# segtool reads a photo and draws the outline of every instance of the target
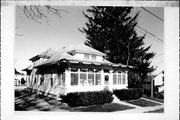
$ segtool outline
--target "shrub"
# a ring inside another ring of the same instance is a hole
[[[131,100],[140,99],[138,98],[142,97],[143,93],[141,89],[133,88],[129,89],[125,89],[117,90],[118,89],[114,90],[113,89],[113,93],[121,100]]]
[[[153,95],[155,96],[153,97],[160,99],[164,100],[162,99],[164,99],[164,94],[162,93],[157,93]]]
[[[63,96],[61,96],[62,100],[62,102],[64,102],[68,104],[70,106],[74,107],[83,106],[96,105],[100,104],[111,103],[113,99],[112,94],[112,92],[108,91],[96,91],[92,92],[80,92],[68,93],[67,95]]]

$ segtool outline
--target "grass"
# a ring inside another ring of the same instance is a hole
[[[108,104],[100,105],[96,105],[84,107],[77,107],[72,109],[72,111],[77,112],[109,112],[120,111],[129,109],[133,109],[133,107],[128,106],[115,103],[106,103]]]
[[[162,109],[153,110],[155,111],[149,111],[145,113],[164,113],[164,108],[160,108]]]
[[[153,102],[143,99],[137,99],[139,100],[134,100],[126,101],[126,102],[136,105],[143,107],[155,106],[160,105],[160,104]]]
[[[46,96],[38,95],[33,93],[29,93],[24,90],[15,90],[15,111],[35,111],[33,110],[40,111],[63,111],[80,112],[107,112],[120,111],[129,109],[133,109],[133,107],[123,105],[115,103],[110,103],[102,105],[95,105],[83,107],[70,107],[66,104],[56,100],[52,98],[44,97]]]
[[[159,102],[164,103],[164,100],[162,99],[155,98],[146,96],[142,96],[145,98]]]

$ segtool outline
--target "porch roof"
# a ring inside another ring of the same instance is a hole
[[[29,66],[21,70],[24,71],[31,71],[33,69],[32,65],[29,65]]]

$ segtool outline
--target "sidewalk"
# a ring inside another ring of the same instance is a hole
[[[160,106],[146,107],[140,107],[133,109],[121,111],[117,111],[115,112],[124,113],[142,113],[150,111],[152,111],[163,108],[165,106],[162,105],[158,105]]]
[[[141,98],[144,99],[148,101],[154,102],[159,104],[161,104],[157,106],[143,107],[135,105],[122,101],[120,101],[116,96],[112,96],[114,97],[113,103],[118,103],[124,105],[131,106],[129,107],[134,107],[134,109],[130,109],[121,111],[116,111],[114,112],[123,113],[142,113],[150,111],[152,111],[163,108],[164,106],[164,104],[156,101],[150,100],[145,98]]]

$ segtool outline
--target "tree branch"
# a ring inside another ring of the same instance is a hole
[[[61,15],[64,11],[64,13],[68,13],[68,11],[66,10],[61,10],[56,8],[49,5],[40,6],[38,5],[28,5],[30,6],[25,5],[23,8],[23,11],[26,17],[32,20],[36,21],[36,22],[41,24],[40,20],[41,21],[43,19],[47,20],[48,22],[48,18],[47,14],[52,13],[55,15],[56,15],[61,18],[62,17]],[[47,13],[44,11],[41,9],[46,9],[47,11]]]

